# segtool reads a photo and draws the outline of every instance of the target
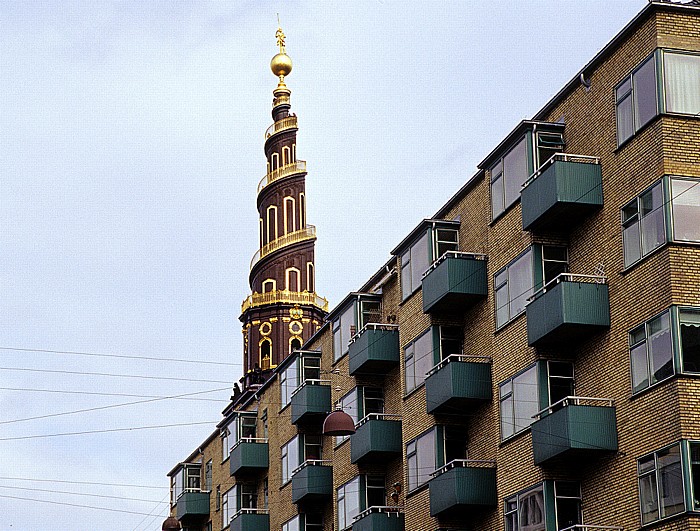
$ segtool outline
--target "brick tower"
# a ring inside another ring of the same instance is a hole
[[[290,112],[290,92],[283,79],[292,71],[292,62],[285,50],[285,36],[280,27],[276,34],[279,51],[271,60],[271,71],[280,80],[273,94],[272,110],[273,124],[266,130],[264,148],[267,165],[266,174],[258,185],[257,206],[259,214],[259,249],[252,258],[249,279],[252,294],[243,301],[240,319],[243,324],[244,348],[243,396],[267,379],[274,368],[295,349],[300,348],[319,328],[328,309],[327,301],[315,293],[315,273],[314,248],[316,237],[315,226],[307,224],[305,186],[306,162],[297,159],[296,136],[298,128],[296,115]]]

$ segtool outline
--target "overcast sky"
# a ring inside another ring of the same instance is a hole
[[[242,370],[240,303],[248,295],[249,262],[258,245],[255,189],[265,170],[262,135],[269,124],[274,77],[269,70],[279,12],[294,70],[286,80],[299,121],[298,156],[308,162],[308,221],[317,226],[317,289],[334,306],[350,291],[358,289],[389,257],[389,252],[422,218],[429,217],[475,172],[477,163],[522,119],[530,118],[648,2],[644,0],[398,1],[135,1],[0,0],[0,412],[0,530],[159,530],[167,510],[167,472],[211,433]],[[138,359],[40,352],[31,349],[139,357]],[[138,404],[28,420],[37,417],[128,403]],[[190,400],[144,400],[201,392]],[[206,424],[128,430],[134,428],[199,422]],[[143,357],[203,362],[147,360]]]

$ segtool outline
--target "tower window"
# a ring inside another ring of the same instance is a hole
[[[311,262],[307,262],[307,291],[312,292],[316,291],[314,285],[315,281],[314,276],[314,264]]]
[[[264,370],[270,369],[271,365],[271,354],[272,344],[271,340],[266,338],[261,341],[260,346],[260,368]]]
[[[267,210],[267,243],[277,239],[278,235],[277,212],[277,206],[270,206]]]
[[[264,293],[268,293],[276,290],[276,280],[272,279],[266,279],[262,284],[262,292]]]
[[[286,285],[288,291],[293,291],[297,292],[301,291],[300,288],[300,271],[296,268],[288,268],[286,271]]]
[[[290,344],[290,353],[296,350],[302,349],[301,348],[301,342],[299,338],[295,337],[291,339]]]
[[[294,198],[290,197],[284,197],[284,230],[285,234],[287,234],[296,231],[296,221],[295,202]]]

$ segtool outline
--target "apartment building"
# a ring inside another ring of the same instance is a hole
[[[696,530],[700,529],[700,50],[700,6],[691,3],[652,1],[541,110],[520,124],[479,163],[477,171],[431,219],[422,220],[391,252],[391,256],[366,283],[327,313],[324,303],[314,292],[307,268],[287,265],[307,274],[304,286],[285,278],[286,294],[264,296],[266,276],[251,273],[252,297],[242,306],[247,372],[211,436],[171,472],[172,512],[186,529],[409,531]],[[303,182],[277,204],[261,199],[261,249],[272,242],[267,258],[300,256],[308,265],[310,232],[299,243],[285,231],[269,237],[268,206],[284,211],[286,197],[299,195]],[[287,129],[289,98],[276,89],[273,105],[274,124],[265,144],[268,163],[288,145],[297,125]],[[324,422],[337,408],[353,418],[355,433],[343,436],[323,435]],[[276,55],[272,66],[282,85],[292,63]],[[280,325],[290,332],[264,345]],[[283,188],[297,173],[272,179]]]

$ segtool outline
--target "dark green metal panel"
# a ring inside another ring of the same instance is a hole
[[[494,508],[497,504],[496,481],[496,469],[488,467],[455,467],[430,480],[429,484],[430,506],[430,515],[435,516],[449,511],[466,510],[471,508],[487,506]]]
[[[233,448],[230,457],[230,473],[232,476],[238,473],[244,473],[259,470],[266,470],[269,466],[269,452],[268,443],[258,442],[241,442]]]
[[[401,421],[395,420],[371,419],[364,423],[358,427],[356,433],[351,436],[351,461],[353,464],[363,460],[367,461],[371,460],[391,458],[391,457],[402,454]]]
[[[536,465],[541,465],[554,458],[579,458],[583,455],[609,452],[617,450],[618,446],[616,416],[614,407],[603,407],[572,404],[555,411],[533,423],[531,427],[534,461]]]
[[[291,398],[291,422],[295,424],[321,418],[328,414],[331,410],[331,390],[329,385],[309,384],[301,387]]]
[[[178,520],[187,519],[191,519],[194,517],[204,517],[208,516],[210,511],[209,504],[209,492],[184,492],[178,499],[176,503],[176,515]]]
[[[370,328],[361,333],[358,338],[349,345],[349,372],[351,376],[358,372],[367,373],[383,373],[399,364],[400,357],[399,352],[399,342],[398,329],[374,329]]]
[[[268,514],[242,513],[232,520],[230,524],[230,531],[269,531],[270,527]]]
[[[461,312],[470,304],[487,295],[487,281],[486,260],[470,257],[448,256],[422,279],[423,312]]]
[[[526,309],[527,321],[528,344],[532,346],[540,344],[571,340],[610,326],[609,292],[607,284],[584,282],[573,282],[563,281],[550,288],[528,304]]]
[[[355,521],[352,526],[352,531],[405,531],[405,519],[403,513],[395,512],[372,512]]]
[[[292,503],[299,503],[323,501],[330,499],[333,493],[332,472],[332,467],[319,465],[307,465],[292,476]]]
[[[492,395],[491,364],[487,363],[456,361],[451,361],[429,376],[425,381],[427,413],[464,413],[463,408],[479,401],[489,401]]]
[[[552,229],[566,232],[574,227],[580,218],[603,206],[602,173],[600,164],[558,160],[554,162],[527,186],[521,192],[523,227],[526,230]]]

